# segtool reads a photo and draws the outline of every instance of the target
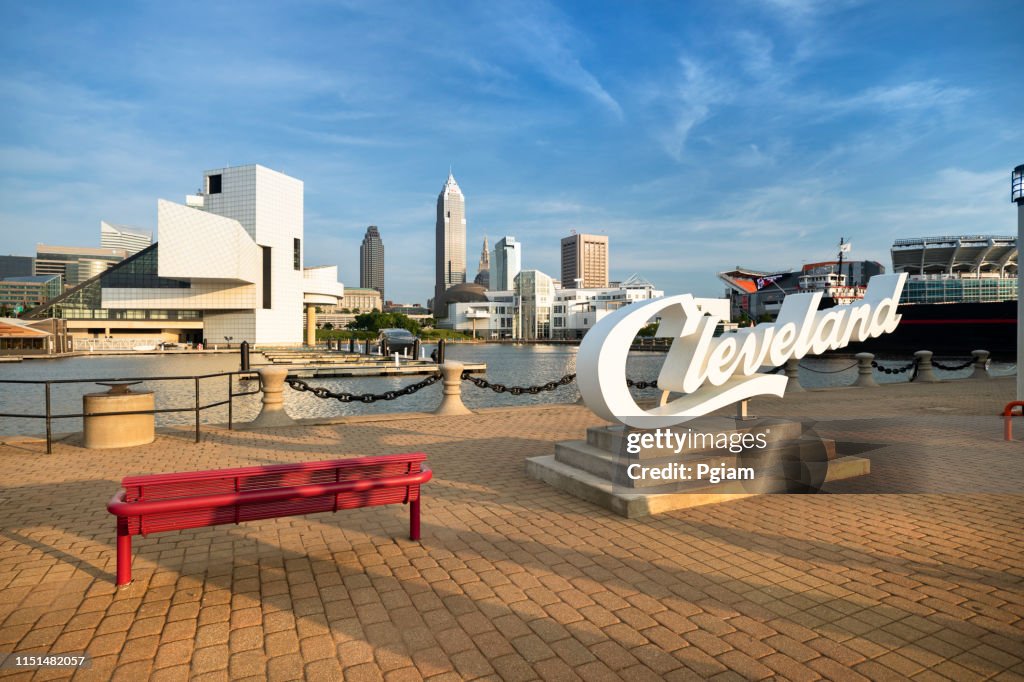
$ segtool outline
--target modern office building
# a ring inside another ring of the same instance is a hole
[[[554,287],[554,281],[543,273],[527,269],[517,279],[515,289],[504,291],[490,290],[449,303],[449,316],[443,326],[484,338],[555,339],[579,339],[604,316],[625,305],[636,302],[661,297],[665,293],[635,274],[616,287],[596,289],[559,289]],[[728,299],[700,299],[703,310],[723,315],[728,315]]]
[[[488,240],[485,235],[483,242],[481,254],[478,263],[478,271],[473,283],[483,286],[485,289],[489,287],[490,277],[490,253],[488,249]]]
[[[609,284],[609,242],[607,236],[584,234],[573,234],[561,240],[561,280],[563,288],[606,288]]]
[[[377,226],[372,225],[367,228],[360,249],[360,288],[375,289],[380,295],[383,300],[385,283],[384,266],[384,247]]]
[[[73,247],[37,244],[37,250],[33,271],[33,275],[47,275],[60,274],[67,285],[74,286],[82,283],[113,265],[122,261],[130,254],[123,248]]]
[[[443,304],[444,292],[452,286],[466,282],[466,229],[465,198],[451,172],[444,186],[438,197],[435,230],[435,284],[434,297],[435,315],[442,317],[448,313]]]
[[[124,249],[128,255],[133,255],[152,244],[152,232],[132,227],[100,221],[100,247],[109,248]]]
[[[303,217],[303,182],[258,165],[216,169],[204,173],[202,193],[187,197],[185,205],[163,200],[157,202],[158,242],[32,311],[29,316],[62,318],[76,337],[133,337],[156,341],[238,343],[245,340],[258,345],[299,345],[302,341],[302,306],[335,304],[344,293],[333,266],[304,273],[302,261]]]
[[[521,270],[521,243],[517,241],[515,237],[506,235],[497,242],[492,253],[490,275],[490,289],[497,290],[512,290],[515,277]]]
[[[34,258],[27,256],[18,256],[8,255],[6,256],[0,256],[0,277],[20,277],[33,275],[33,270]]]
[[[63,280],[61,274],[54,275],[20,276],[0,278],[0,315],[17,314],[27,311],[62,293],[63,289]]]

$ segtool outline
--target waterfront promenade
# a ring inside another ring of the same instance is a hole
[[[752,413],[817,419],[817,431],[871,457],[873,475],[830,488],[859,494],[757,497],[629,521],[525,476],[525,458],[552,453],[554,441],[576,439],[600,420],[579,404],[488,409],[471,416],[375,415],[259,432],[204,428],[202,443],[194,444],[189,430],[163,430],[152,445],[123,450],[85,451],[74,437],[56,444],[50,457],[38,441],[0,444],[0,651],[91,653],[94,665],[74,679],[368,679],[728,679],[1021,679],[1024,669],[1024,442],[1004,443],[999,410],[1012,396],[1013,379],[806,392],[752,402]],[[135,540],[134,584],[120,592],[114,589],[114,519],[104,508],[124,475],[413,451],[426,451],[435,479],[424,487],[422,542],[407,540],[407,511],[393,506],[160,534]],[[35,679],[70,677],[69,671],[46,671]],[[1018,418],[1017,437],[1024,440],[1024,419]]]

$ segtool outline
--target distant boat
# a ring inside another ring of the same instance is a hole
[[[133,347],[133,350],[141,352],[152,351],[156,350],[156,345],[152,344],[141,344]]]

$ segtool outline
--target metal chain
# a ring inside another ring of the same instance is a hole
[[[627,378],[626,381],[628,387],[634,387],[638,389],[644,389],[651,388],[655,389],[658,388],[657,384],[657,380],[647,381],[634,381]]]
[[[489,389],[497,393],[503,393],[507,392],[513,395],[529,394],[534,395],[544,391],[552,391],[562,386],[569,385],[575,381],[576,374],[568,374],[557,380],[534,386],[506,386],[502,384],[490,382],[483,378],[473,376],[466,370],[462,375],[462,380],[469,381],[480,388]],[[634,381],[627,378],[626,382],[627,386],[639,389],[657,388],[657,381]]]
[[[957,366],[945,365],[932,359],[932,364],[935,368],[946,371],[956,371],[964,369],[974,364],[975,360],[976,359],[972,358]]]
[[[430,376],[421,381],[393,391],[387,391],[381,394],[365,393],[367,394],[335,393],[322,386],[314,387],[297,378],[290,377],[286,379],[286,383],[292,388],[300,392],[311,392],[317,397],[323,399],[334,399],[344,403],[354,402],[371,403],[383,400],[393,400],[399,397],[413,394],[441,380],[442,374],[438,373]]]
[[[872,367],[886,374],[902,374],[914,368],[916,373],[917,360],[916,360],[902,367],[896,368],[891,368],[883,367],[873,360],[872,363]]]
[[[802,364],[799,365],[800,368],[816,373],[823,374],[831,374],[845,372],[858,366],[858,363],[855,363],[843,369],[835,370],[820,370],[809,367]]]
[[[482,378],[472,376],[469,371],[464,371],[460,378],[465,381],[469,381],[478,387],[486,389],[488,388],[497,393],[503,393],[507,392],[513,395],[517,395],[528,394],[535,395],[543,391],[552,391],[558,388],[572,383],[576,379],[576,374],[568,374],[556,381],[552,381],[542,385],[525,387],[521,386],[508,386],[498,383],[492,383]]]

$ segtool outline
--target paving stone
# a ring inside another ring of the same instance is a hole
[[[13,445],[0,445],[8,504],[0,505],[0,526],[26,540],[0,538],[0,648],[39,646],[92,653],[103,677],[337,679],[339,666],[346,678],[403,679],[503,676],[508,679],[615,678],[717,679],[777,676],[797,680],[891,677],[970,679],[1024,674],[1020,637],[1024,606],[1021,496],[966,492],[984,471],[1019,492],[1024,484],[1014,444],[1003,444],[997,412],[1013,383],[1000,380],[827,392],[752,401],[759,413],[815,417],[819,433],[845,443],[871,438],[873,475],[836,485],[833,495],[759,497],[628,521],[524,476],[524,458],[552,453],[554,441],[577,439],[599,419],[573,405],[496,409],[468,417],[373,419],[257,431],[205,430],[200,445],[175,430],[162,431],[154,443],[112,457],[60,441],[47,458]],[[436,477],[424,490],[424,540],[408,542],[406,510],[393,506],[192,530],[135,539],[134,585],[114,590],[112,522],[103,505],[124,475],[250,465],[267,461],[298,461],[399,451],[427,450]],[[933,479],[954,481],[961,489],[927,495],[887,494],[925,462]],[[30,501],[46,498],[46,511]]]

